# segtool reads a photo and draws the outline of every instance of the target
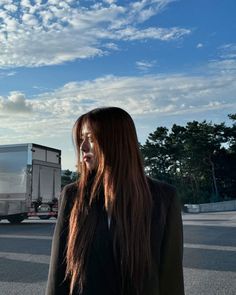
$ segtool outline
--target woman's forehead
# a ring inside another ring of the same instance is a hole
[[[88,134],[92,133],[91,127],[89,123],[88,122],[84,122],[82,125],[81,132],[81,134]]]

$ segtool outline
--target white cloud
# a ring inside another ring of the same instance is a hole
[[[126,77],[106,76],[92,80],[77,82],[71,82],[51,92],[45,92],[30,99],[20,92],[11,92],[7,98],[1,98],[0,111],[2,115],[9,111],[16,113],[26,111],[32,111],[31,117],[38,123],[42,119],[51,122],[60,118],[61,122],[58,126],[59,130],[64,125],[64,121],[68,121],[93,108],[108,105],[115,105],[121,107],[125,107],[132,114],[136,116],[148,116],[152,114],[164,115],[165,114],[179,114],[187,112],[199,112],[204,109],[225,108],[232,106],[236,107],[235,99],[236,87],[236,83],[235,74],[219,71],[216,76],[211,74],[199,76],[183,75],[153,75]]]
[[[1,0],[1,1],[0,5],[4,5],[3,6],[12,4],[12,1],[10,0]]]
[[[6,4],[5,6],[4,4],[4,9],[9,11],[10,12],[16,12],[17,10],[17,5],[11,4]]]
[[[61,148],[65,141],[68,146],[71,141],[71,129],[78,116],[94,108],[104,106],[117,106],[125,109],[135,118],[138,133],[144,140],[150,132],[159,125],[165,126],[164,120],[169,117],[177,124],[184,118],[191,120],[202,118],[209,120],[222,113],[220,123],[227,118],[227,114],[236,112],[236,65],[230,60],[211,62],[208,67],[204,68],[201,75],[180,74],[131,76],[131,77],[104,76],[96,79],[77,82],[70,82],[55,90],[42,93],[33,97],[27,97],[23,92],[10,92],[8,96],[0,97],[0,118],[1,122],[0,133],[0,143],[35,142]],[[64,167],[73,167],[73,159]],[[64,155],[62,159],[67,159],[68,155]]]
[[[221,58],[226,59],[236,59],[236,45],[235,43],[231,43],[229,44],[225,44],[219,47],[220,54]]]
[[[132,2],[130,6],[132,11],[129,15],[129,20],[131,20],[137,22],[137,23],[146,21],[147,20],[151,17],[161,12],[167,7],[169,3],[176,1],[177,0],[155,0],[153,1],[144,0],[140,1],[136,1]]]
[[[203,46],[203,44],[202,43],[198,43],[196,47],[197,48],[202,48]]]
[[[12,72],[8,72],[7,75],[8,76],[12,76],[16,75],[16,72],[14,71],[10,71]]]
[[[175,27],[173,28],[168,29],[160,28],[155,28],[151,27],[147,29],[139,30],[136,29],[132,27],[127,27],[127,28],[120,30],[116,32],[116,36],[114,36],[114,38],[122,40],[130,40],[130,41],[146,39],[158,39],[164,41],[168,41],[178,39],[186,35],[191,33],[191,31],[187,29],[183,29]]]
[[[116,0],[104,0],[105,3],[112,4],[116,2]]]
[[[24,66],[33,67],[37,66],[57,64],[81,58],[87,58],[99,55],[107,54],[107,50],[117,50],[117,46],[114,42],[118,40],[132,41],[146,39],[157,39],[163,41],[176,40],[190,33],[189,29],[174,27],[169,28],[145,27],[144,22],[154,15],[161,12],[171,1],[169,0],[157,0],[151,1],[147,0],[139,1],[121,5],[114,1],[99,2],[86,7],[81,6],[80,2],[75,0],[59,1],[49,0],[45,2],[37,1],[21,0],[18,5],[8,1],[1,2],[0,9],[1,26],[0,27],[0,68]],[[106,44],[113,44],[110,48]]]
[[[136,64],[137,69],[138,69],[143,72],[148,72],[149,70],[155,66],[156,62],[155,60],[151,61],[147,61],[143,60],[141,61],[137,61]]]
[[[117,50],[119,50],[119,48],[117,44],[111,42],[109,43],[104,44],[104,47],[108,49]]]
[[[9,96],[5,98],[4,97],[0,97],[0,113],[6,114],[7,113],[11,113],[22,114],[27,113],[32,111],[31,104],[29,101],[27,101],[25,96],[24,93],[22,93],[17,91],[14,91],[10,92]]]
[[[214,60],[210,62],[208,66],[210,70],[214,73],[216,71],[221,73],[222,74],[229,73],[236,74],[236,59],[224,59],[220,60]]]
[[[8,77],[16,75],[16,71],[3,71],[1,72],[0,70],[0,79],[6,77]]]

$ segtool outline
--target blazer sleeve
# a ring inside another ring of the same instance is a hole
[[[60,199],[60,203],[58,216],[55,228],[52,242],[50,263],[46,291],[46,295],[64,295],[69,294],[69,284],[68,280],[65,280],[66,262],[65,256],[66,254],[66,244],[68,235],[69,219],[69,207],[71,207],[71,186],[69,185],[64,188],[61,194]]]
[[[177,197],[175,188],[171,193],[170,201],[167,212],[166,219],[163,241],[161,249],[160,268],[160,295],[184,295],[183,265],[183,230],[181,213],[179,201]]]

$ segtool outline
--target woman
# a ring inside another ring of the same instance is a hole
[[[182,259],[182,224],[180,210],[174,187],[145,176],[139,149],[135,127],[132,119],[129,114],[120,108],[108,107],[93,110],[83,115],[76,121],[73,131],[76,146],[80,178],[76,183],[66,186],[62,192],[60,210],[54,234],[46,295],[142,295],[184,295]]]

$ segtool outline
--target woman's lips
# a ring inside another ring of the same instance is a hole
[[[84,155],[86,156],[83,156],[83,160],[86,162],[90,161],[92,157],[93,156],[88,155]]]

